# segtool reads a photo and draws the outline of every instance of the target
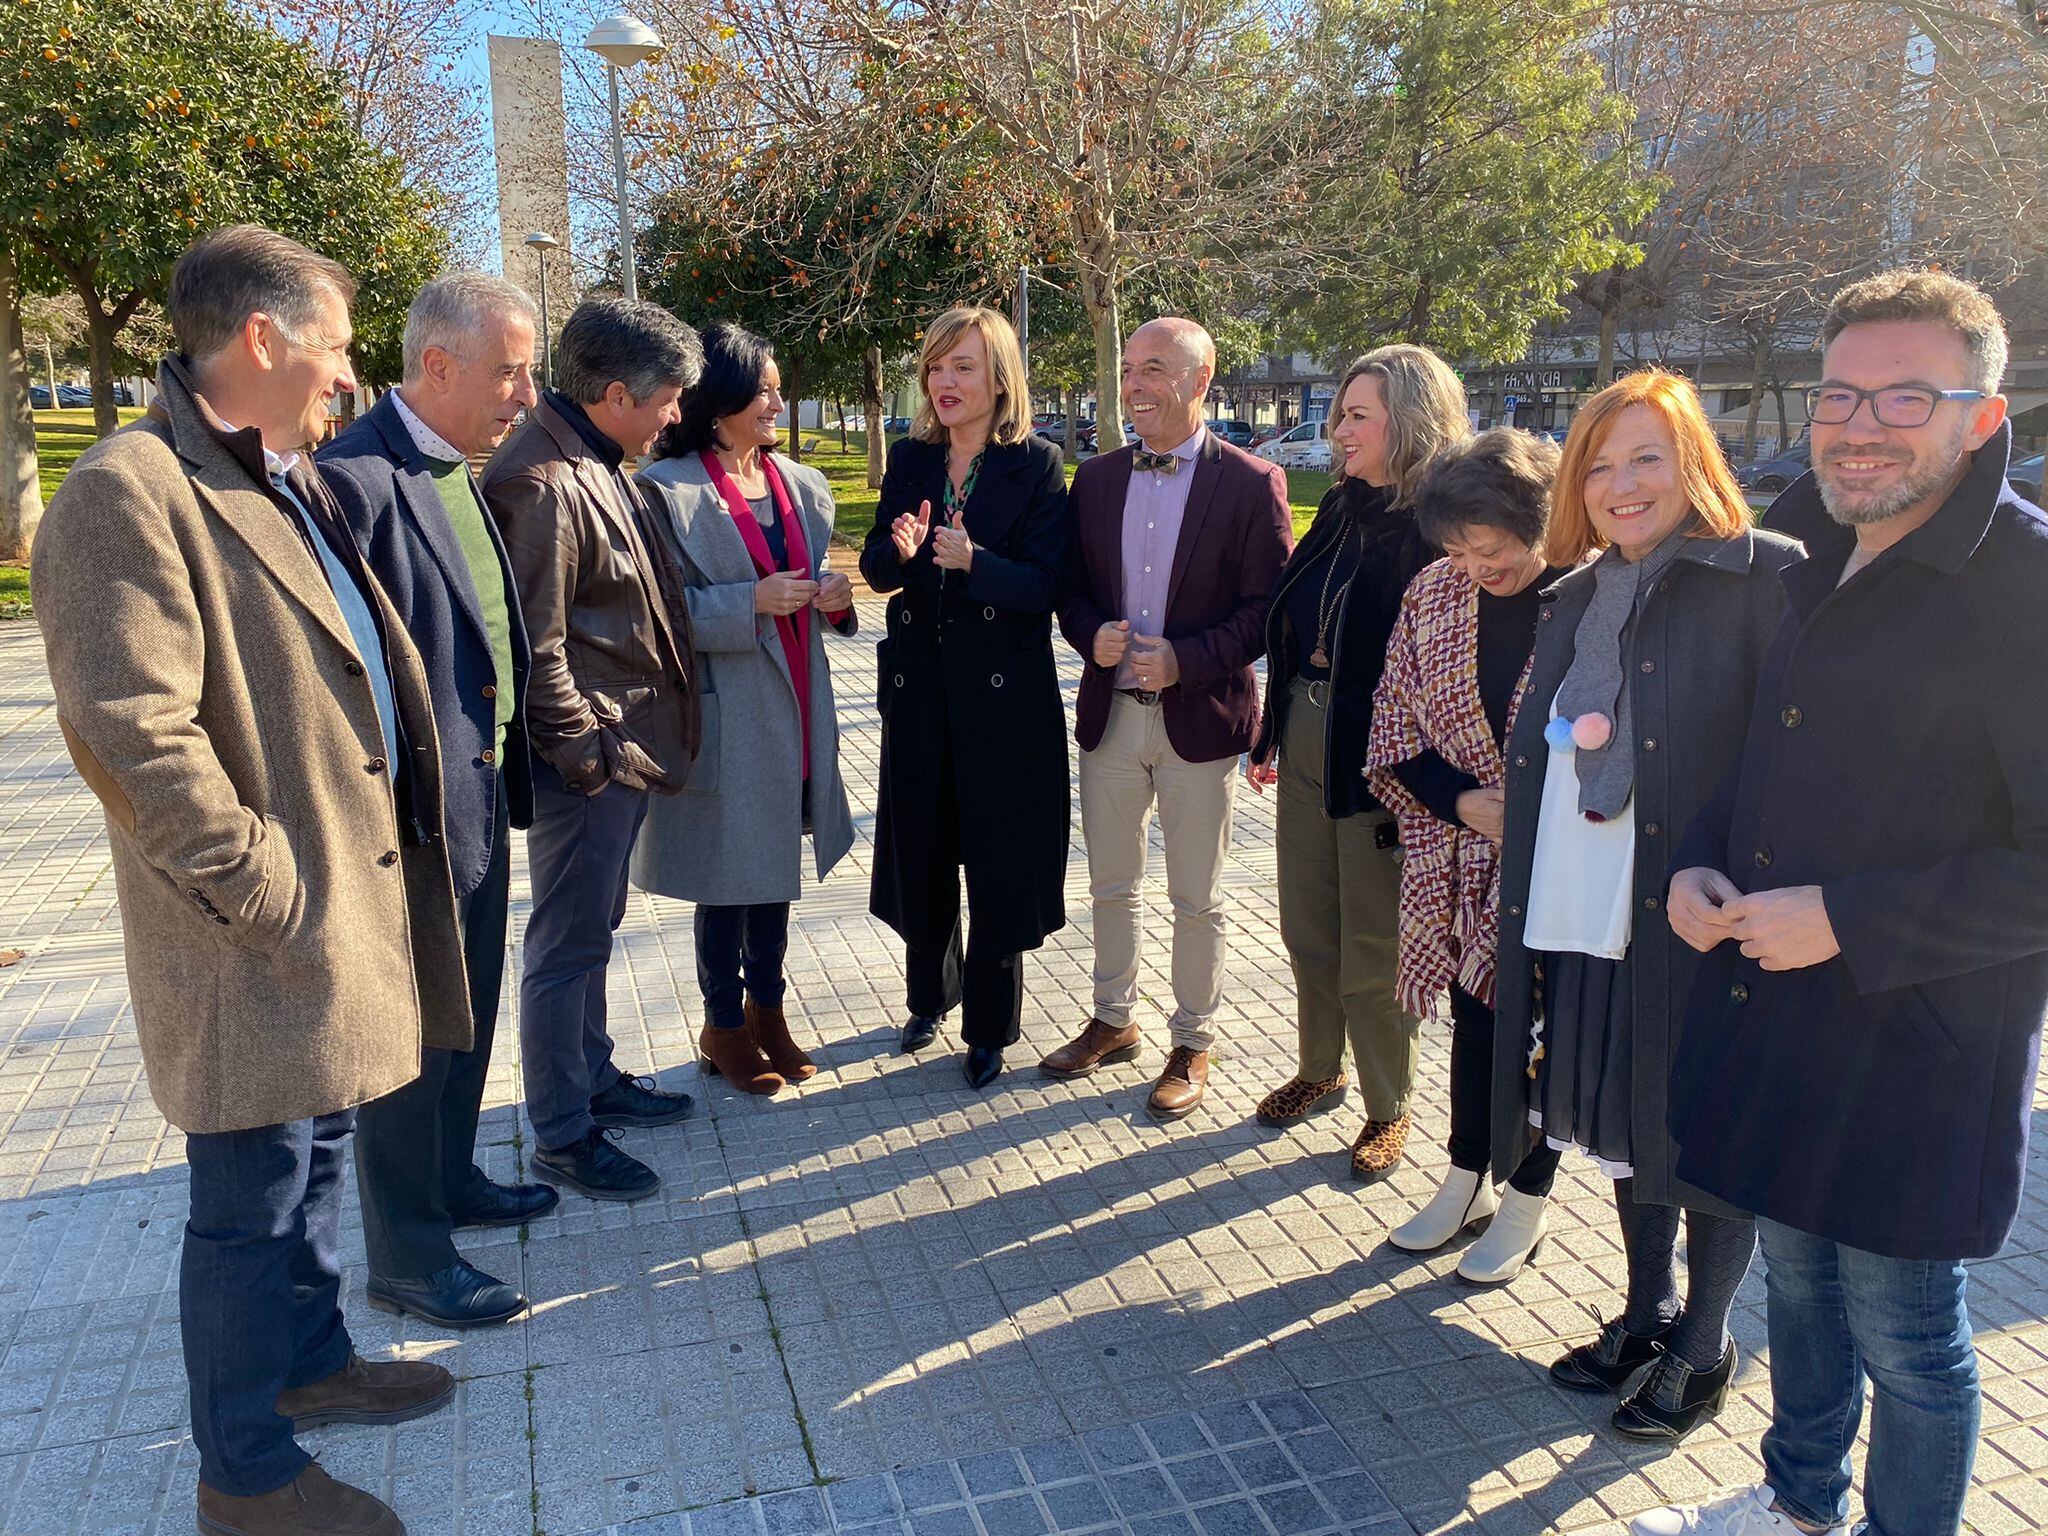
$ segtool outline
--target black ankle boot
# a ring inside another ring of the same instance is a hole
[[[939,1023],[939,1018],[913,1014],[908,1017],[901,1030],[899,1045],[900,1051],[906,1054],[915,1053],[930,1045],[936,1036]]]
[[[1605,1323],[1596,1341],[1577,1347],[1551,1365],[1549,1374],[1554,1384],[1568,1390],[1592,1393],[1618,1393],[1638,1371],[1651,1364],[1662,1352],[1676,1326],[1676,1318],[1653,1335],[1630,1334],[1618,1318]]]
[[[1737,1364],[1737,1350],[1731,1340],[1720,1362],[1710,1371],[1698,1372],[1669,1351],[1663,1352],[1636,1390],[1615,1411],[1612,1423],[1617,1432],[1634,1440],[1676,1443],[1693,1430],[1699,1423],[1719,1413],[1727,1398]]]
[[[963,1061],[963,1074],[969,1085],[977,1089],[985,1088],[999,1076],[1004,1064],[1002,1048],[975,1046],[969,1046]]]

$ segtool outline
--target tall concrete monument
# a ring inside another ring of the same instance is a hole
[[[542,231],[561,243],[546,256],[546,304],[550,327],[557,331],[574,306],[575,288],[572,272],[561,51],[551,40],[491,35],[487,41],[503,273],[537,298],[542,294],[538,253],[524,242],[529,234]]]

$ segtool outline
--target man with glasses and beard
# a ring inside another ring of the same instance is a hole
[[[1945,273],[1894,270],[1838,294],[1823,325],[1823,382],[1809,394],[1814,473],[1787,491],[1770,522],[1812,528],[1808,558],[1784,571],[1789,612],[1763,668],[1742,763],[1678,845],[1667,911],[1674,931],[1705,954],[1674,1067],[1671,1116],[1681,1178],[1756,1214],[1766,1263],[1774,1418],[1761,1443],[1766,1483],[1705,1505],[1638,1516],[1636,1536],[1724,1536],[1844,1530],[1866,1375],[1874,1397],[1861,1529],[1870,1536],[1939,1536],[1959,1530],[1980,1423],[1979,1377],[1965,1300],[1966,1260],[1996,1253],[2016,1219],[2048,978],[2048,519],[2008,487],[2004,324],[1984,293]]]

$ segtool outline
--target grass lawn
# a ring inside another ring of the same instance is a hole
[[[0,563],[0,619],[29,617],[28,599],[29,573],[26,564]]]
[[[866,485],[866,451],[864,435],[856,431],[847,433],[848,452],[841,453],[836,428],[806,435],[807,445],[815,440],[817,446],[804,460],[828,476],[835,502],[835,534],[855,546],[862,544],[873,524],[879,493]],[[1323,493],[1333,481],[1327,472],[1293,470],[1288,472],[1288,487],[1297,538],[1305,530]],[[1069,479],[1075,466],[1069,464]]]
[[[46,505],[72,465],[97,439],[91,409],[35,410],[34,415],[41,492]],[[118,412],[123,425],[142,415],[139,409],[125,408]]]

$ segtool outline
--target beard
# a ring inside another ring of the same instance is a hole
[[[1837,524],[1852,527],[1886,522],[1945,489],[1955,478],[1963,456],[1968,427],[1966,420],[1932,451],[1924,456],[1917,453],[1906,467],[1902,479],[1890,489],[1862,492],[1829,483],[1833,459],[1858,457],[1854,449],[1842,449],[1830,454],[1827,460],[1815,460],[1814,470],[1826,511]]]

